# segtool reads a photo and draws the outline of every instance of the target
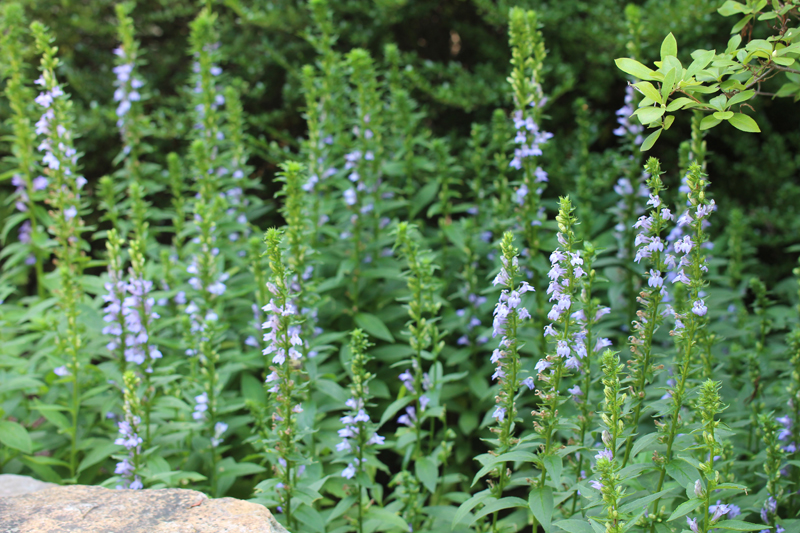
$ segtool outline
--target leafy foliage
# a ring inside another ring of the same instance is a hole
[[[0,469],[57,482],[140,488],[186,487],[248,499],[270,507],[292,531],[516,531],[541,527],[546,533],[794,530],[798,527],[800,344],[795,235],[800,228],[796,119],[797,2],[677,0],[619,7],[618,1],[560,2],[534,12],[531,3],[370,1],[252,2],[66,2],[5,3],[0,10],[0,72],[4,81],[0,296]],[[624,96],[624,73],[636,79]],[[738,16],[728,41],[728,16]],[[643,163],[642,149],[660,156]]]

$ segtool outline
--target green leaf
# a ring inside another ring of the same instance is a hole
[[[800,91],[800,85],[792,83],[787,83],[780,87],[776,94],[776,97],[785,97],[794,95]]]
[[[724,111],[727,107],[727,97],[723,94],[721,94],[709,100],[709,105],[710,105],[719,111]]]
[[[51,423],[63,430],[71,427],[71,422],[59,411],[64,411],[68,410],[64,407],[56,405],[50,405],[40,404],[33,407],[33,408],[38,411]]]
[[[738,93],[729,99],[728,104],[729,107],[733,105],[741,103],[746,101],[752,98],[755,94],[755,90],[745,90],[747,91],[742,91]]]
[[[78,473],[106,459],[113,453],[121,449],[121,446],[111,441],[106,441],[99,444],[93,445],[86,455],[85,455],[78,468]]]
[[[43,382],[30,376],[24,375],[19,375],[9,379],[5,380],[4,383],[0,384],[0,392],[7,392],[26,389],[38,388],[44,385]]]
[[[725,490],[727,489],[738,490],[747,492],[748,488],[744,485],[731,483],[723,483],[715,486],[715,490]]]
[[[560,485],[563,468],[562,458],[560,456],[550,455],[544,457],[542,460],[542,464],[549,475],[550,481],[557,489]]]
[[[405,397],[397,399],[388,406],[381,417],[380,421],[379,426],[381,426],[387,421],[391,418],[399,411],[405,407],[413,400],[413,396],[405,396]]]
[[[252,375],[251,374],[243,373],[241,379],[241,391],[245,399],[252,401],[257,404],[262,405],[266,404],[266,395],[264,391],[264,383]]]
[[[451,529],[455,528],[455,525],[459,523],[478,505],[488,498],[494,499],[491,495],[490,489],[486,489],[477,493],[461,504],[455,514],[451,525]]]
[[[661,45],[660,56],[663,62],[667,56],[672,56],[677,57],[677,43],[675,38],[673,34],[669,33],[665,38]]]
[[[0,441],[7,446],[21,451],[27,454],[32,453],[32,443],[29,435],[26,429],[18,423],[12,421],[4,420],[0,422]]]
[[[383,526],[389,525],[402,531],[409,531],[409,526],[399,514],[388,509],[375,506],[371,506],[363,518],[366,520],[374,520],[379,524]],[[387,530],[382,528],[382,531]]]
[[[620,58],[615,59],[615,63],[618,68],[624,72],[636,78],[644,80],[655,80],[654,71],[644,65],[633,59],[627,58]]]
[[[668,475],[677,481],[680,485],[684,487],[700,478],[700,474],[696,468],[679,457],[671,461],[667,466],[666,470]]]
[[[661,91],[662,101],[666,102],[673,91],[676,81],[678,74],[678,69],[673,68],[668,71],[662,84]]]
[[[648,136],[644,141],[640,147],[640,151],[644,152],[649,150],[655,143],[660,136],[663,129],[659,128]]]
[[[317,533],[325,533],[326,529],[325,525],[325,521],[320,513],[312,507],[308,506],[301,506],[292,513],[296,516],[300,523],[303,524],[304,530]]]
[[[433,200],[437,193],[440,185],[439,180],[432,179],[424,186],[418,190],[410,204],[410,217],[412,218]]]
[[[748,15],[744,17],[733,26],[730,33],[738,33],[753,19],[753,15]]]
[[[618,509],[622,513],[628,513],[634,511],[639,508],[644,508],[652,502],[665,496],[674,491],[676,487],[674,487],[669,489],[660,491],[624,504]]]
[[[606,529],[603,524],[602,524],[595,519],[591,517],[590,516],[589,521],[589,522],[593,529],[595,533],[605,533]]]
[[[646,125],[658,121],[666,112],[665,108],[661,107],[645,107],[636,110],[634,114],[637,116],[642,125]]]
[[[737,531],[759,531],[763,529],[769,529],[769,526],[754,524],[738,520],[725,520],[712,525],[714,528],[727,529]]]
[[[633,84],[633,86],[639,90],[643,95],[660,104],[664,102],[663,101],[659,92],[650,82],[644,81]]]
[[[333,509],[328,516],[328,523],[330,523],[337,518],[346,512],[353,504],[356,500],[356,497],[351,495],[352,496],[347,496],[339,501]]]
[[[487,505],[476,514],[473,521],[469,524],[470,526],[476,521],[484,516],[500,510],[516,507],[527,508],[528,506],[526,501],[517,497],[506,497],[495,501]]]
[[[726,17],[736,14],[745,13],[746,7],[740,3],[732,0],[728,0],[717,10],[719,14]]]
[[[151,480],[162,481],[171,485],[179,483],[183,480],[186,480],[194,482],[199,482],[207,479],[205,476],[196,472],[176,470],[168,470],[170,471],[159,472],[149,475],[146,479]]]
[[[749,116],[742,113],[735,113],[732,117],[728,119],[728,122],[736,128],[742,131],[754,133],[761,131],[754,119]]]
[[[553,525],[566,531],[569,533],[594,533],[594,530],[590,524],[583,520],[579,520],[571,519],[569,520],[562,520],[553,524]]]
[[[668,130],[671,126],[675,120],[675,116],[673,115],[667,115],[664,119],[663,124],[663,128],[664,130]]]
[[[686,97],[680,97],[675,99],[668,104],[666,108],[667,112],[673,112],[682,108],[687,105],[693,104],[695,102],[691,99]]]
[[[719,111],[712,114],[713,117],[722,120],[727,120],[733,117],[734,113],[730,111]]]
[[[317,379],[314,383],[314,387],[337,401],[338,403],[343,404],[347,401],[349,394],[346,389],[345,389],[333,381],[325,379]]]
[[[218,464],[218,475],[223,476],[241,477],[253,474],[264,472],[266,468],[255,463],[244,462],[236,463],[231,459],[229,463],[224,460]]]
[[[714,127],[720,124],[721,120],[716,118],[712,114],[703,118],[700,124],[700,130],[706,130]]]
[[[477,481],[494,468],[494,466],[500,463],[505,462],[523,461],[532,462],[536,461],[536,455],[530,452],[518,451],[513,451],[497,456],[492,456],[486,454],[480,458],[489,456],[489,460],[486,462],[481,461],[483,466],[475,475],[471,486],[474,486]]]
[[[435,493],[437,482],[439,475],[438,469],[435,462],[430,457],[423,457],[415,462],[415,470],[416,476],[429,491],[431,493]]]
[[[651,433],[641,437],[637,439],[632,448],[630,457],[633,458],[640,452],[644,449],[650,449],[653,444],[657,442],[659,435],[658,433]]]
[[[687,80],[695,76],[701,71],[706,68],[716,55],[715,50],[697,50],[692,53],[693,62],[688,67],[683,79]]]
[[[533,488],[529,495],[528,504],[531,511],[536,519],[542,526],[545,532],[549,533],[551,529],[551,521],[554,505],[553,493],[551,487]]]
[[[667,521],[671,521],[684,516],[690,513],[696,509],[705,502],[704,500],[697,498],[693,498],[679,505],[673,512],[667,520]]]
[[[394,339],[389,330],[380,318],[372,314],[362,312],[355,315],[355,321],[357,325],[373,336],[388,342],[394,342]]]

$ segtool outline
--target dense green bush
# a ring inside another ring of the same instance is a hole
[[[526,528],[574,533],[730,529],[738,531],[798,530],[800,367],[797,278],[798,147],[797,2],[577,2],[332,2],[115,2],[5,3],[0,11],[3,138],[0,298],[0,469],[62,483],[89,483],[122,488],[185,487],[267,504],[290,529],[300,531],[515,531]],[[711,109],[716,94],[724,94],[725,108]]]

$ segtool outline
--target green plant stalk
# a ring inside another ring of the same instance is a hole
[[[564,327],[556,336],[555,342],[570,340],[570,329],[575,301],[574,295],[577,280],[573,263],[572,255],[576,242],[576,236],[574,230],[577,221],[572,214],[574,210],[569,197],[559,197],[559,212],[556,218],[558,228],[558,240],[563,249],[562,253],[564,257],[558,261],[566,261],[566,267],[564,271],[564,279],[569,283],[563,288],[563,293],[569,297],[569,305],[560,313],[559,317],[555,322]],[[546,357],[552,362],[553,370],[546,381],[549,391],[539,395],[545,407],[532,413],[540,418],[541,422],[534,421],[534,430],[545,438],[544,446],[539,453],[539,457],[550,455],[553,450],[553,436],[557,422],[557,408],[559,401],[559,395],[560,383],[565,374],[565,358],[560,356],[557,352]],[[537,464],[541,469],[542,473],[537,486],[542,488],[546,485],[547,470],[543,462],[538,459]],[[561,283],[556,276],[551,283]],[[555,260],[551,257],[551,263]]]
[[[366,444],[365,432],[365,423],[359,420],[358,425],[359,430],[358,437],[359,442],[357,451],[358,467],[358,471],[365,471],[363,464],[363,450]],[[358,533],[363,533],[363,488],[357,476],[356,488],[358,495]]]
[[[587,271],[587,280],[584,284],[583,292],[584,308],[584,314],[586,318],[586,336],[585,345],[587,354],[583,363],[585,370],[583,384],[584,399],[580,405],[581,416],[578,445],[582,446],[585,439],[586,433],[591,425],[590,391],[592,378],[591,365],[594,354],[594,349],[592,332],[597,306],[592,299],[592,287],[596,272],[591,268],[594,254],[586,252],[584,259]],[[583,466],[583,455],[579,454],[576,470],[576,479],[578,479]],[[573,498],[571,516],[576,512],[578,496],[577,491]],[[595,248],[586,243],[583,248],[592,250]]]
[[[508,304],[506,308],[508,312],[504,326],[503,339],[500,344],[502,357],[497,360],[498,371],[502,370],[506,374],[500,378],[501,391],[496,397],[496,403],[500,404],[504,414],[499,430],[491,429],[498,434],[499,449],[497,454],[502,455],[510,451],[516,440],[512,434],[517,412],[515,402],[520,387],[519,374],[519,362],[518,329],[520,325],[520,302],[515,306],[510,305],[510,296],[525,294],[530,289],[522,290],[523,285],[517,286],[516,279],[519,273],[518,260],[518,251],[513,245],[513,233],[505,232],[501,242],[503,265],[500,273],[493,284],[502,283],[503,289],[500,301]],[[510,480],[506,461],[498,464],[498,480],[492,490],[495,497],[500,499],[507,484]],[[493,512],[492,529],[497,533],[498,512]],[[497,310],[502,303],[498,303]],[[502,295],[506,295],[505,301]]]
[[[653,295],[654,299],[647,320],[644,341],[645,341],[641,348],[643,355],[642,373],[635,385],[633,396],[635,404],[631,425],[634,429],[638,428],[644,400],[647,370],[651,364],[652,350],[652,340],[656,326],[656,321],[658,317],[658,307],[662,298],[659,292],[655,291]],[[622,466],[624,468],[628,463],[633,446],[634,437],[632,434],[627,440]]]
[[[669,431],[667,439],[667,449],[661,467],[659,479],[655,492],[661,492],[665,480],[667,464],[672,460],[673,447],[680,423],[680,411],[683,405],[686,384],[690,374],[693,357],[693,350],[698,333],[705,324],[704,318],[695,315],[692,311],[687,309],[686,314],[686,331],[681,338],[682,344],[678,349],[683,358],[680,378],[672,393],[673,405]],[[694,244],[691,250],[692,255],[688,305],[698,299],[699,291],[702,284],[702,263],[701,248],[704,241],[704,234],[702,228],[702,221],[696,219],[692,224],[694,231],[693,238]],[[690,181],[694,180],[690,187],[695,186],[698,190],[690,193],[691,204],[693,208],[701,203],[706,204],[703,189],[706,183],[702,178],[702,173],[698,165],[693,164],[690,170]],[[653,516],[657,516],[659,499],[654,502],[653,511]],[[655,530],[655,520],[651,526],[651,533]]]
[[[78,323],[78,303],[84,298],[80,282],[86,258],[81,248],[80,236],[84,223],[79,215],[80,205],[79,188],[71,157],[75,156],[73,144],[72,129],[74,120],[69,99],[61,89],[60,95],[53,97],[49,108],[52,112],[46,140],[54,154],[63,161],[53,169],[49,163],[44,172],[50,179],[50,201],[54,214],[50,230],[58,244],[55,249],[58,260],[58,269],[61,277],[60,306],[66,319],[66,332],[57,334],[57,349],[69,360],[69,372],[72,388],[69,409],[71,416],[71,426],[68,431],[70,438],[70,464],[71,481],[76,479],[78,464],[78,422],[80,407],[80,382],[79,375],[82,340]],[[48,29],[38,21],[30,24],[38,50],[41,54],[41,86],[50,94],[60,89],[55,72],[59,62],[56,56],[57,48],[50,45],[53,39]],[[63,135],[58,134],[59,128],[63,128]]]
[[[666,467],[672,458],[672,451],[675,439],[677,435],[680,416],[680,411],[683,406],[683,400],[685,393],[685,387],[690,371],[692,359],[692,348],[697,328],[693,319],[687,327],[688,332],[687,339],[681,351],[683,355],[683,361],[681,367],[681,375],[676,388],[672,391],[673,405],[667,444],[667,449],[664,458],[664,463],[661,469],[658,483],[654,492],[656,493],[662,490],[666,474]],[[660,498],[654,502],[653,511],[654,516],[657,512]]]
[[[23,71],[24,61],[24,54],[20,46],[27,38],[24,29],[27,25],[22,7],[19,3],[8,3],[0,15],[0,20],[4,20],[0,41],[0,50],[4,51],[4,63],[10,74],[7,79],[5,93],[12,111],[11,123],[12,127],[12,151],[27,190],[27,212],[31,227],[31,249],[35,259],[34,267],[36,275],[37,294],[41,301],[46,295],[46,289],[44,285],[43,260],[48,254],[35,244],[40,240],[41,233],[35,211],[35,203],[33,199],[33,174],[36,164],[34,149],[36,135],[31,126],[31,120],[27,108],[27,102],[33,99],[30,89],[26,85],[27,81]]]
[[[643,291],[641,295],[646,306],[645,310],[637,313],[645,316],[644,330],[638,338],[631,335],[631,350],[641,361],[636,370],[638,373],[632,393],[634,405],[631,426],[636,432],[639,423],[646,392],[647,379],[652,362],[652,347],[653,337],[660,322],[659,307],[663,298],[660,287],[651,287],[648,292]],[[659,199],[663,186],[659,161],[654,158],[649,158],[647,165],[647,169],[651,176],[647,183],[654,196]],[[648,232],[653,238],[659,238],[665,224],[660,203],[651,210],[651,228]],[[652,252],[650,264],[660,273],[665,271],[667,267],[664,261],[661,251],[656,250]],[[627,438],[625,453],[622,464],[622,469],[627,465],[634,443],[633,435]],[[634,330],[641,331],[641,322],[634,322]]]

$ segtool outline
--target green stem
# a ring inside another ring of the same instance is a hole
[[[72,418],[71,437],[70,460],[70,471],[74,482],[77,474],[77,442],[78,420],[80,402],[77,369],[78,368],[76,357],[74,357],[72,372],[74,377],[73,381],[72,400],[71,412]]]
[[[667,465],[671,460],[673,444],[677,433],[685,386],[689,373],[691,361],[691,348],[695,335],[694,326],[689,333],[684,352],[684,360],[681,372],[680,380],[674,392],[672,418],[668,437],[667,448],[657,487],[654,492],[657,493],[662,490],[665,479]],[[660,498],[654,502],[652,516],[657,516]],[[651,533],[655,531],[655,520],[651,527]]]
[[[637,430],[642,410],[644,399],[645,386],[647,382],[647,373],[651,363],[652,345],[652,339],[655,331],[658,308],[662,297],[660,292],[655,292],[653,296],[653,300],[650,314],[647,319],[647,323],[644,340],[644,343],[641,348],[644,354],[639,379],[633,392],[635,396],[635,406],[631,426],[635,432]],[[622,466],[623,469],[628,463],[632,449],[635,435],[631,435],[627,440]]]

